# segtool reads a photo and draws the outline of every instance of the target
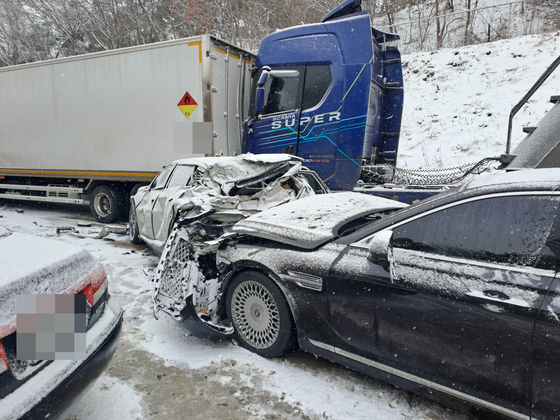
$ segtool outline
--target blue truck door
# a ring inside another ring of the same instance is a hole
[[[300,129],[298,142],[297,155],[303,158],[306,166],[318,172],[330,188],[336,190],[351,190],[360,176],[366,122],[368,117],[367,108],[370,90],[370,66],[368,62],[372,57],[370,56],[365,63],[353,64],[334,63],[330,65],[307,65],[304,86],[302,112],[300,119]]]
[[[302,109],[298,134],[298,139],[295,154],[303,158],[306,166],[320,170],[322,177],[326,179],[332,175],[338,147],[338,134],[340,126],[341,113],[337,102],[332,100],[338,98],[336,85],[331,86],[333,78],[338,76],[339,69],[335,66],[331,74],[331,65],[307,65],[305,71],[305,75],[302,96]]]
[[[304,67],[283,67],[270,70],[269,76],[263,86],[264,92],[264,98],[262,102],[262,110],[258,113],[256,96],[258,95],[257,82],[260,78],[261,71],[255,75],[253,81],[252,98],[250,108],[250,113],[254,117],[245,122],[243,150],[253,153],[277,153],[288,152],[294,155],[297,146],[298,130],[300,119],[301,110]]]

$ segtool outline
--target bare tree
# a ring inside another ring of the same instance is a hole
[[[323,17],[342,2],[338,0],[308,0],[302,4],[303,16],[304,19],[310,19],[315,22],[320,21],[322,17]],[[372,2],[372,0],[369,0],[369,2],[365,0],[361,7],[367,7],[367,4]],[[373,0],[374,3],[377,0]]]
[[[434,3],[435,10],[436,30],[436,49],[439,49],[443,47],[443,43],[447,33],[447,18],[446,14],[454,10],[453,0],[435,0]],[[444,3],[443,4],[443,9],[440,15],[440,2]]]
[[[541,11],[545,18],[545,22],[549,27],[552,30],[560,29],[560,2],[557,0],[531,0],[532,6]]]
[[[52,29],[48,23],[42,21],[31,11],[24,8],[24,4],[19,0],[5,0],[0,3],[0,66],[12,65],[48,59],[52,57],[52,51],[56,44],[53,34]]]

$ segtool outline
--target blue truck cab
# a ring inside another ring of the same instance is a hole
[[[361,0],[347,0],[324,17],[321,23],[297,26],[278,31],[264,38],[260,45],[253,74],[249,117],[244,123],[242,151],[256,153],[289,153],[302,157],[306,166],[318,172],[332,190],[352,190],[360,178],[362,164],[395,164],[396,160],[403,104],[403,81],[400,54],[397,48],[386,43],[398,40],[398,35],[379,31],[372,28],[369,14],[361,9]]]

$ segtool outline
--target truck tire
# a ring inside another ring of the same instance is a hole
[[[139,230],[136,212],[136,210],[133,202],[131,202],[129,213],[129,238],[132,244],[142,244],[143,242],[139,237]]]
[[[118,221],[123,215],[123,209],[126,209],[122,195],[115,189],[109,186],[102,185],[95,187],[91,194],[90,201],[90,211],[97,221],[104,223],[112,223]]]

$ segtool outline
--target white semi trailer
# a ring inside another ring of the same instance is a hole
[[[73,57],[0,68],[0,199],[26,200],[89,205],[93,215],[101,222],[112,222],[127,215],[130,193],[136,187],[148,183],[167,164],[174,160],[197,155],[185,152],[187,137],[192,136],[193,126],[209,128],[208,124],[190,124],[204,122],[211,124],[205,149],[211,153],[232,155],[241,152],[242,123],[247,114],[251,77],[250,68],[255,64],[255,55],[209,35],[195,37]]]

